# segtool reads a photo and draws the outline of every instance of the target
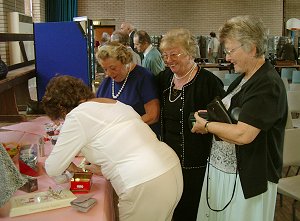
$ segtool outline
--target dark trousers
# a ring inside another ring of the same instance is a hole
[[[202,186],[205,174],[205,168],[201,168],[199,169],[182,169],[183,174],[184,186],[183,193],[181,198],[174,212],[173,219],[173,221],[196,221],[199,203],[202,189]]]

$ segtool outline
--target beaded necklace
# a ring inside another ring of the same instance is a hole
[[[131,68],[131,64],[130,63],[127,75],[120,89],[116,95],[115,94],[114,80],[112,80],[112,97],[115,99],[117,99],[120,95],[124,88],[126,84],[127,80],[128,79]]]
[[[181,91],[178,96],[173,100],[171,100],[172,87],[174,80],[174,78],[179,79],[174,75],[176,74],[174,74],[170,84],[169,91],[169,102],[173,103],[174,102],[177,100],[178,100],[179,96],[180,98],[182,93]],[[188,82],[189,82],[191,78],[193,72],[197,66],[195,63],[192,67],[183,77],[179,78],[180,79],[181,79],[188,75],[189,73],[189,77],[187,81]]]

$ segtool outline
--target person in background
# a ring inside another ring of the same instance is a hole
[[[203,185],[197,220],[202,221],[230,221],[234,220],[253,221],[273,221],[277,194],[277,184],[281,174],[284,136],[288,110],[287,105],[286,91],[283,82],[277,72],[269,61],[264,59],[267,46],[267,37],[266,30],[260,18],[249,16],[238,16],[230,19],[221,27],[219,36],[225,47],[226,60],[234,64],[235,71],[242,74],[229,87],[226,95],[222,100],[229,113],[239,110],[239,115],[233,124],[206,121],[195,113],[196,122],[191,132],[203,134],[214,134],[223,140],[218,142],[214,139],[207,168],[205,181]]]
[[[161,57],[161,53],[159,52],[157,48],[152,45],[150,37],[147,32],[140,30],[135,33],[134,38],[134,43],[135,47],[139,53],[143,53],[144,57],[142,61],[142,66],[150,70],[154,75],[157,75],[166,68],[163,61]]]
[[[154,76],[150,71],[145,68],[135,64],[132,61],[132,53],[123,45],[116,42],[112,42],[100,48],[96,56],[98,61],[108,77],[104,79],[100,85],[96,94],[97,97],[103,97],[115,99],[120,101],[133,107],[136,112],[142,116],[143,121],[149,125],[159,137],[159,125],[160,107],[157,88]]]
[[[97,61],[96,56],[95,56],[97,52],[100,45],[100,41],[95,41],[94,48],[94,62],[96,75],[99,73],[103,73],[103,70],[101,66]]]
[[[111,36],[111,42],[115,41],[120,43],[127,47],[127,49],[131,52],[133,60],[132,61],[134,64],[141,65],[141,60],[140,55],[133,51],[133,50],[129,45],[129,36],[126,34],[120,31],[114,31]]]
[[[138,52],[135,47],[134,44],[134,34],[136,33],[136,29],[132,24],[127,22],[123,22],[120,27],[121,32],[122,32],[128,35],[129,37],[130,43],[129,41],[130,46],[134,51],[135,53],[136,51],[137,55],[138,53],[142,62],[143,56],[144,58],[143,53]]]
[[[108,43],[109,41],[110,43],[110,36],[107,32],[103,32],[102,35],[101,39],[99,43],[100,43],[98,47],[100,47]]]
[[[76,155],[81,152],[89,163],[98,167],[98,174],[102,174],[112,185],[118,197],[119,221],[134,221],[141,220],[145,221],[162,220],[171,221],[174,209],[180,198],[182,191],[182,175],[179,161],[174,151],[164,143],[158,140],[154,133],[135,111],[131,107],[113,99],[103,98],[95,98],[94,94],[82,80],[69,76],[58,76],[51,79],[48,84],[42,102],[46,113],[52,121],[64,120],[58,139],[45,163],[45,170],[49,176],[59,176],[67,170],[71,172],[78,171],[76,165],[72,162]]]
[[[125,22],[123,22],[120,27],[121,32],[122,32],[128,35],[129,37],[130,42],[129,43],[130,47],[134,50],[135,49],[133,40],[134,36],[134,35],[136,31],[134,27],[131,23]]]
[[[173,221],[183,221],[181,220],[195,221],[196,219],[201,190],[204,174],[212,139],[211,135],[192,134],[189,119],[190,114],[200,109],[206,109],[206,105],[217,96],[221,96],[225,93],[223,89],[223,84],[215,75],[197,65],[194,61],[196,53],[196,41],[193,35],[187,29],[175,29],[166,33],[161,41],[160,48],[165,63],[168,67],[157,76],[161,98],[161,117],[162,133],[161,131],[162,140],[175,150],[180,160],[183,172],[184,184],[184,189],[182,197],[175,210]]]
[[[25,184],[28,180],[20,174],[19,170],[16,167],[11,158],[2,144],[0,142],[0,172],[1,170],[0,177],[1,181],[0,188],[1,186],[0,197],[0,217],[5,217],[9,215],[8,213],[10,206],[9,201],[10,199],[17,190]]]
[[[220,47],[220,43],[216,36],[215,32],[210,32],[210,36],[211,38],[208,44],[208,59],[210,63],[217,63],[219,47]]]
[[[295,61],[295,63],[298,59],[298,56],[295,48],[292,44],[291,39],[288,39],[286,43],[278,50],[278,59],[281,60]]]

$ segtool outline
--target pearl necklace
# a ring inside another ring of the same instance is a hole
[[[128,79],[131,67],[131,65],[130,63],[127,75],[120,89],[116,95],[115,96],[114,90],[115,92],[114,81],[113,79],[112,81],[112,95],[113,99],[117,99],[120,95],[124,88],[126,84],[127,80]]]
[[[170,84],[169,91],[169,102],[173,103],[174,102],[177,100],[178,100],[179,96],[180,98],[182,93],[181,91],[180,94],[173,100],[171,100],[172,87],[174,80],[175,77],[176,79],[175,75],[176,74],[174,74]],[[187,72],[187,74],[185,74],[184,77],[187,76],[188,73],[189,74],[189,78],[188,78],[187,82],[189,82],[191,78],[193,72],[197,66],[195,63],[192,68]]]
[[[193,69],[194,69],[196,64],[194,64],[188,72],[183,76],[182,77],[178,77],[178,75],[174,73],[174,77],[178,80],[185,78],[188,74],[190,74]]]

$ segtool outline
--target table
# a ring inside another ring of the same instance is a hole
[[[204,68],[219,68],[219,70],[230,70],[231,66],[229,65],[232,63],[199,63],[200,66]]]
[[[90,193],[94,194],[93,197],[97,199],[97,204],[90,210],[86,213],[79,212],[71,207],[69,207],[51,210],[12,218],[8,217],[8,210],[6,217],[1,218],[1,220],[6,221],[12,220],[17,221],[27,221],[65,220],[80,221],[84,220],[95,221],[114,221],[115,219],[113,195],[113,189],[109,181],[107,181],[104,177],[98,176],[92,176],[92,187]],[[2,130],[6,130],[0,132],[0,142],[4,142],[15,141],[24,144],[38,142],[39,138],[45,133],[43,124],[50,121],[47,117],[41,117],[31,121],[25,122],[0,128]],[[60,187],[69,188],[69,183],[57,185],[52,178],[48,177],[43,167],[44,163],[52,148],[51,142],[47,142],[45,145],[45,157],[40,157],[39,162],[38,191],[46,191],[50,187],[55,188]],[[25,192],[18,190],[14,195],[26,194]]]
[[[287,64],[277,64],[274,66],[278,73],[280,74],[281,73],[281,69],[284,68],[297,68],[295,69],[300,70],[300,65],[296,64],[291,65]]]
[[[9,71],[6,78],[0,81],[0,120],[7,121],[16,121],[25,120],[25,116],[19,115],[19,111],[18,106],[26,106],[26,103],[30,100],[30,96],[28,86],[28,80],[36,76],[35,69],[35,65],[28,66]]]

